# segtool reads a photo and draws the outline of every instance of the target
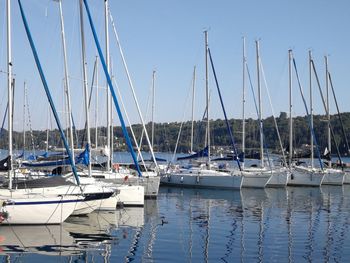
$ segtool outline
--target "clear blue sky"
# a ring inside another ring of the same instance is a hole
[[[190,92],[193,67],[197,67],[196,119],[200,119],[203,113],[205,104],[204,73],[204,30],[209,29],[209,44],[213,57],[218,78],[229,118],[241,118],[242,74],[242,37],[246,36],[246,46],[248,62],[255,87],[256,83],[255,41],[259,38],[262,63],[276,116],[281,111],[288,111],[288,49],[292,48],[297,62],[305,92],[308,97],[308,51],[312,50],[322,85],[324,85],[324,56],[329,54],[329,65],[341,110],[349,112],[350,55],[349,46],[350,4],[348,0],[329,1],[323,0],[269,0],[265,1],[257,0],[195,0],[189,1],[179,0],[117,1],[113,0],[110,4],[126,59],[142,110],[146,112],[147,100],[150,94],[152,71],[156,69],[156,122],[170,122],[190,119]],[[38,52],[58,109],[61,113],[63,123],[66,123],[63,116],[63,59],[61,46],[58,4],[50,0],[24,0],[23,4]],[[36,129],[46,129],[48,104],[37,72],[19,12],[17,1],[12,1],[13,41],[13,68],[16,80],[15,130],[23,130],[23,82],[27,80],[32,127]],[[84,121],[81,65],[78,0],[63,0],[63,8],[65,20],[74,116],[77,126],[82,127]],[[114,73],[126,104],[128,112],[133,123],[139,123],[126,79],[113,33],[110,29],[110,42]],[[88,0],[101,43],[104,47],[104,1]],[[6,39],[5,0],[0,0],[0,44],[0,70],[6,71]],[[97,55],[90,28],[87,23],[85,27],[88,62],[88,76],[90,85],[94,60]],[[212,74],[210,74],[211,102],[211,119],[223,118]],[[0,115],[2,119],[6,103],[6,74],[0,73],[0,86],[3,90],[0,97]],[[305,115],[296,85],[294,85],[294,115]],[[247,115],[256,118],[251,92],[247,85]],[[263,84],[263,105],[264,117],[272,115]],[[315,85],[314,94],[316,115],[324,113]],[[99,125],[103,125],[105,118],[105,109],[101,107],[99,112],[100,120]],[[104,93],[100,88],[99,97],[100,107],[105,100]],[[99,76],[101,88],[106,82],[101,70]],[[94,126],[94,111],[91,112],[91,121]],[[331,113],[335,112],[336,107],[332,106]],[[150,114],[144,118],[150,121]],[[93,108],[96,103],[94,93]]]

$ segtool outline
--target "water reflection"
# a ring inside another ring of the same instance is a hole
[[[50,225],[46,226],[2,226],[0,234],[0,248],[1,254],[22,253],[33,253],[49,255],[70,255],[79,253],[74,243],[74,239],[62,226],[56,225]]]
[[[98,212],[94,212],[86,216],[78,216],[70,217],[61,225],[33,226],[1,226],[0,231],[0,251],[1,255],[7,255],[7,262],[16,261],[26,255],[36,254],[41,255],[58,257],[62,260],[69,262],[73,260],[77,262],[81,261],[85,262],[94,261],[101,257],[105,262],[109,262],[112,255],[112,249],[117,247],[121,240],[130,240],[134,241],[126,232],[135,229],[140,229],[144,224],[144,208],[136,207],[138,208],[126,208],[108,212],[102,211]],[[129,255],[126,252],[125,256]]]
[[[107,212],[93,213],[85,217],[71,217],[61,226],[0,227],[0,247],[2,255],[10,255],[7,261],[26,261],[45,262],[49,260],[77,262],[184,262],[311,262],[315,261],[334,262],[346,262],[350,260],[350,186],[323,186],[319,188],[310,188],[288,187],[284,189],[243,189],[239,191],[223,191],[199,189],[161,188],[158,200],[146,200],[145,208],[130,208]]]
[[[172,214],[172,219],[168,217],[169,222],[175,225],[169,230],[173,232],[175,228],[184,229],[178,241],[186,244],[187,251],[178,247],[177,251],[183,251],[184,258],[189,261],[256,262],[288,262],[311,261],[342,261],[349,258],[349,226],[350,186],[337,187],[332,185],[320,188],[307,188],[289,187],[285,189],[245,189],[235,192],[227,191],[199,190],[168,188],[161,192],[168,202],[176,201],[176,214]],[[185,224],[174,223],[185,218],[189,221]]]

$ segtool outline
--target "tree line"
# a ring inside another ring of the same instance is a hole
[[[164,123],[154,123],[154,151],[165,152],[173,152],[178,139],[177,152],[190,152],[190,146],[191,130],[192,122],[188,121],[182,124],[178,122]],[[14,149],[39,150],[45,150],[47,146],[51,149],[63,147],[58,129],[47,131],[26,131],[24,136],[23,132],[14,132],[13,137]],[[224,120],[219,119],[215,120],[210,120],[210,131],[211,145],[217,149],[230,149],[231,141],[228,135],[226,124]],[[293,118],[293,144],[296,149],[310,144],[310,137],[309,120],[308,116],[301,116]],[[263,120],[263,129],[265,145],[271,152],[280,152],[280,147],[273,117],[271,116]],[[248,118],[245,122],[245,141],[247,149],[258,149],[260,144],[259,138],[260,134],[259,127],[259,123],[257,119]],[[321,152],[327,145],[327,129],[328,123],[325,115],[314,115],[314,130]],[[338,115],[331,115],[331,125],[333,129],[336,143],[342,155],[348,155],[348,151],[346,143],[347,138],[342,135],[342,129]],[[205,146],[206,128],[206,121],[194,121],[193,151],[197,151]],[[289,140],[289,119],[287,113],[283,112],[276,119],[283,146],[288,148]],[[232,130],[236,145],[240,152],[242,140],[242,119],[230,119],[229,124]],[[117,126],[113,128],[114,151],[124,151],[127,149],[121,127]],[[75,147],[80,148],[87,142],[83,141],[85,137],[85,130],[75,130]],[[107,131],[106,127],[98,127],[97,146],[104,146],[106,143],[106,137]],[[350,132],[350,113],[341,113],[341,118],[344,125],[344,129],[347,137]],[[0,139],[0,147],[7,150],[8,140],[8,135],[7,130],[2,129]],[[142,124],[137,124],[132,127],[138,141],[143,133]],[[91,137],[92,147],[96,147],[96,129],[91,127]],[[149,151],[145,135],[143,136],[142,143],[142,150]],[[145,125],[151,138],[151,122]],[[335,153],[335,146],[333,142],[332,149],[332,153]],[[128,127],[129,135],[131,129]],[[179,137],[180,126],[181,132]]]

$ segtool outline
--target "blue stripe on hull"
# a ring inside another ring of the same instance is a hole
[[[62,200],[44,201],[40,201],[34,202],[36,201],[26,202],[18,202],[14,201],[6,202],[5,207],[8,205],[35,205],[52,204],[70,203],[77,202],[82,202],[86,200],[84,199],[77,199],[75,200]]]

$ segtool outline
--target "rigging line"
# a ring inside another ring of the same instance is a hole
[[[151,154],[154,160],[155,165],[158,171],[159,168],[154,154],[153,148],[150,141],[147,130],[146,129],[144,120],[142,116],[139,104],[136,95],[134,88],[129,71],[126,62],[122,48],[119,39],[114,21],[109,5],[107,6],[111,24],[113,28],[114,35],[116,39],[117,45],[119,49],[120,56],[121,56],[125,72],[126,72],[127,77],[129,85],[131,89],[134,101],[139,114],[140,119],[144,129],[148,145],[149,145]],[[83,1],[86,3],[86,0]]]
[[[248,76],[250,86],[253,98],[254,103],[257,116],[258,116],[259,122],[261,122],[263,121],[259,119],[259,112],[258,108],[255,94],[250,73],[248,66],[248,64],[246,61],[246,68]],[[267,157],[270,169],[272,169],[272,165],[270,160],[269,153],[267,149],[267,146],[264,133],[263,133],[263,129],[262,131],[263,135],[263,146],[266,152]]]
[[[323,94],[319,80],[316,70],[315,65],[313,59],[311,59],[311,63],[313,68],[314,73],[317,83],[321,97],[322,101],[326,114],[327,115],[329,115],[329,109],[327,108]],[[340,164],[342,164],[342,160],[340,154],[338,146],[338,144],[336,141],[334,133],[333,128],[330,122],[329,121],[328,126],[329,128],[331,133],[331,137],[334,144],[336,148],[337,156],[340,162]]]
[[[224,105],[223,100],[219,86],[215,70],[211,54],[210,48],[208,48],[208,51],[211,65],[217,88],[218,93],[219,95],[220,101],[224,115],[227,128],[228,131],[230,136],[231,142],[233,147],[234,153],[236,156],[236,161],[240,171],[242,172],[242,170],[240,162],[238,157],[238,153],[236,148],[234,139],[232,131],[229,123],[227,117],[226,111]]]
[[[34,156],[35,154],[35,149],[34,138],[32,126],[30,111],[29,107],[29,103],[28,92],[26,88],[25,90],[25,97],[27,112],[28,120],[28,124],[27,124],[29,127],[31,140]]]
[[[330,83],[331,88],[333,96],[337,110],[338,114],[337,113],[340,122],[341,124],[342,133],[346,144],[347,149],[347,153],[350,153],[350,150],[348,140],[345,131],[342,119],[341,117],[339,108],[335,93],[335,92],[332,81],[330,73],[328,71],[328,76]]]
[[[258,115],[258,109],[257,105],[256,98],[253,85],[252,82],[252,80],[248,66],[247,62],[246,64],[247,73],[249,81],[249,82],[253,97],[254,104],[257,115]]]
[[[269,89],[267,83],[265,74],[264,69],[261,62],[260,61],[262,73],[265,86],[266,91],[267,93],[270,106],[272,113],[275,126],[279,142],[280,146],[282,152],[283,162],[285,166],[286,167],[287,167],[287,163],[284,151],[280,134],[277,123],[275,116],[274,109],[272,103],[270,94]]]
[[[15,236],[22,246],[23,248],[27,249],[27,247],[20,237],[15,230],[16,228],[16,226],[15,225],[11,225],[10,223],[9,228],[10,226],[11,230]]]
[[[148,117],[150,106],[150,97],[152,93],[152,84],[150,87],[150,91],[147,98],[146,108],[145,119],[149,118]],[[144,129],[142,129],[142,130],[139,143],[140,148],[141,148],[144,134]],[[139,153],[138,156],[139,158]]]
[[[183,124],[184,126],[185,118],[185,114],[186,110],[183,111],[182,121],[180,125],[178,134],[174,150],[173,156],[170,162],[174,162],[176,157],[176,154],[180,138],[182,130]],[[186,98],[183,109],[187,109],[188,103],[189,105],[191,91],[191,87],[188,92],[188,96],[186,96]]]
[[[7,104],[4,115],[3,119],[0,133],[0,137],[2,137],[4,129],[4,125],[6,120],[8,108],[8,102]]]
[[[61,203],[63,200],[63,195],[59,196],[57,196],[61,198],[62,199],[58,202],[57,203],[56,207],[55,208],[51,214],[48,218],[46,222],[47,225],[48,223],[55,213],[56,211],[59,207],[60,205],[61,207],[61,211],[60,209],[61,213],[61,217],[62,215],[63,209],[62,205],[63,207],[63,203]]]
[[[95,77],[96,73],[97,63],[97,58],[96,58],[94,63],[92,79],[91,83],[89,99],[88,104],[88,109],[90,112],[90,107],[91,103],[93,90]],[[87,125],[87,121],[85,120],[83,136],[82,135],[81,145],[85,145],[84,144],[86,133]]]
[[[311,130],[312,135],[314,143],[315,143],[316,147],[317,156],[319,161],[321,170],[323,170],[323,164],[320,156],[320,152],[319,148],[315,134],[314,129],[310,128],[312,127],[311,122],[311,116],[309,113],[309,112],[305,98],[299,76],[297,69],[295,58],[293,56],[293,64],[297,80],[299,89],[302,99],[306,113],[308,117],[309,123],[309,127]]]
[[[132,126],[129,116],[126,110],[124,102],[122,96],[120,92],[120,90],[116,82],[115,78],[113,78],[113,81],[116,87],[117,92],[119,97],[122,108],[125,114],[126,119],[129,125],[130,131],[133,138],[133,140],[137,148],[138,156],[140,156],[141,160],[146,172],[147,172],[147,168],[142,155],[141,152],[141,142],[139,146],[133,129]]]

